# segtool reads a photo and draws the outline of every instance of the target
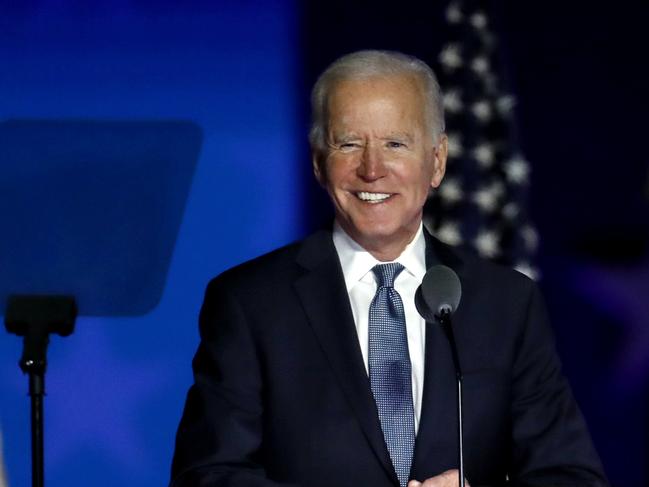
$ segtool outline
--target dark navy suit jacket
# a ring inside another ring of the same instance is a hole
[[[343,275],[330,232],[320,232],[297,244],[290,245],[225,272],[209,284],[200,317],[201,342],[193,363],[195,382],[189,392],[177,436],[172,472],[172,486],[269,486],[290,484],[306,487],[395,487],[399,484],[388,455],[360,349]],[[562,373],[542,301],[535,284],[523,275],[459,252],[427,235],[427,267],[440,262],[454,269],[461,279],[463,295],[453,323],[464,375],[465,471],[471,485],[603,486],[607,483],[582,418]],[[411,477],[422,480],[457,466],[455,374],[449,347],[441,329],[429,323],[426,333],[424,390],[420,424],[417,435]]]

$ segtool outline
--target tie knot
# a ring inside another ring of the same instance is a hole
[[[379,264],[373,267],[372,270],[377,279],[378,287],[393,287],[395,279],[398,275],[405,267],[399,263],[395,262],[394,263],[384,264]]]

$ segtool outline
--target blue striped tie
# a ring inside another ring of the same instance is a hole
[[[385,441],[394,467],[401,486],[405,487],[409,478],[415,441],[413,401],[412,397],[411,368],[408,347],[404,309],[400,295],[393,287],[395,278],[405,268],[398,263],[376,265],[372,270],[376,277],[378,288],[369,309],[369,372],[371,387],[374,396]]]

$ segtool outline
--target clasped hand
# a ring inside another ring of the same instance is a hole
[[[458,485],[459,481],[458,469],[452,469],[430,478],[429,478],[422,482],[417,480],[412,480],[408,482],[407,487],[461,487]],[[470,487],[469,483],[465,479],[465,487]]]

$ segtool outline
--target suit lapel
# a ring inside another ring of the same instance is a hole
[[[321,232],[312,236],[305,241],[298,256],[297,261],[307,272],[295,281],[295,288],[311,325],[335,375],[351,406],[370,445],[389,476],[398,483],[382,433],[376,407],[363,361],[347,292],[345,288],[343,275],[330,232]]]

